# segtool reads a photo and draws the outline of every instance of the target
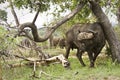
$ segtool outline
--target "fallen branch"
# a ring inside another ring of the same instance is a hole
[[[60,54],[60,55],[49,58],[45,60],[47,63],[55,62],[58,61],[62,63],[62,66],[67,67],[71,66],[70,65],[70,64],[67,59],[62,55],[64,54]]]
[[[40,71],[39,74],[39,76],[37,77],[41,78],[42,74],[43,74],[48,77],[56,78],[60,79],[62,77],[56,77],[49,74],[43,71]]]
[[[66,68],[69,68],[70,66],[70,64],[67,60],[63,55],[64,54],[59,54],[61,55],[50,57],[52,58],[49,58],[42,60],[30,58],[26,58],[22,56],[14,55],[15,57],[20,58],[27,61],[33,62],[33,66],[34,64],[33,69],[33,73],[31,77],[40,78],[42,74],[46,75],[47,76],[52,77],[52,76],[42,71],[40,71],[39,76],[36,76],[36,68],[37,62],[42,62],[42,64],[47,64],[47,65],[54,62],[58,62],[62,63],[62,66]],[[16,65],[11,65],[11,67],[14,67]],[[21,65],[21,64],[20,63],[20,65]]]
[[[43,64],[47,64],[48,65],[55,62],[59,62],[63,64],[61,65],[66,68],[68,68],[70,65],[69,61],[65,58],[63,54],[59,54],[61,55],[50,57],[52,58],[48,58],[43,60],[38,59],[28,58],[22,56],[14,55],[15,57],[20,58],[24,60],[29,61],[34,63],[35,62],[39,62]]]

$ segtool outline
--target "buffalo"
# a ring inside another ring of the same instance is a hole
[[[92,23],[80,24],[79,23],[72,26],[72,28],[67,31],[66,34],[66,53],[65,57],[68,58],[70,51],[70,49],[74,49],[75,47],[77,49],[77,53],[76,55],[82,65],[85,66],[85,64],[82,59],[82,53],[86,52],[85,51],[89,54],[88,55],[90,62],[90,67],[94,67],[94,63],[97,57],[101,51],[105,44],[105,38],[103,30],[100,23],[98,22],[94,22],[96,23]]]
[[[54,37],[51,41],[51,46],[52,46],[55,48],[59,46],[62,50],[65,46],[65,38],[58,37]]]
[[[56,37],[54,38],[53,39],[53,46],[56,48],[58,46],[60,39],[61,38]]]
[[[59,43],[60,44],[58,44],[61,49],[64,49],[65,45],[65,38],[60,38]]]

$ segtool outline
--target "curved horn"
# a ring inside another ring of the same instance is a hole
[[[98,32],[96,31],[90,30],[89,28],[88,32],[93,33],[93,35],[97,35]]]

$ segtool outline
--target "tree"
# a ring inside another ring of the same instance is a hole
[[[112,25],[111,26],[110,22],[108,18],[104,13],[98,3],[93,0],[88,1],[90,2],[91,6],[91,8],[93,12],[100,22],[104,31],[104,33],[109,45],[112,52],[112,55],[113,61],[118,60],[116,61],[120,63],[120,43],[118,39],[118,38],[113,30]]]
[[[35,24],[36,19],[39,13],[39,9],[37,12],[34,19],[33,18],[33,22],[23,23],[25,24],[20,24],[19,26],[20,30],[19,28],[19,33],[21,33],[25,27],[28,27],[32,29],[33,38],[35,38],[33,40],[37,42],[42,42],[47,40],[58,27],[67,21],[74,16],[76,15],[74,14],[76,14],[81,10],[84,5],[85,5],[86,1],[80,1],[75,10],[74,10],[69,14],[63,18],[63,19],[58,22],[52,27],[50,29],[47,33],[44,38],[40,38],[38,34],[36,25]]]
[[[0,20],[7,21],[7,12],[5,10],[1,10],[0,8]]]
[[[116,13],[117,17],[119,26],[120,26],[120,6],[117,11],[117,15]]]

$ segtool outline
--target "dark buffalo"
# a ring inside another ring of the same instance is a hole
[[[62,50],[65,46],[65,38],[61,38],[59,41],[59,46]]]
[[[65,46],[65,38],[55,37],[52,39],[52,46],[56,48],[56,47],[60,46],[59,47],[63,49]]]
[[[56,48],[58,46],[60,39],[61,38],[56,37],[54,38],[53,39],[53,46]]]
[[[75,24],[71,29],[67,31],[66,36],[66,53],[65,57],[68,58],[71,47],[72,49],[76,48],[77,50],[77,54],[76,54],[80,62],[84,67],[85,65],[82,59],[82,53],[84,53],[86,51],[88,54],[90,61],[90,67],[94,67],[94,63],[98,55],[104,46],[105,44],[105,38],[104,33],[102,29],[100,24],[97,22],[95,23],[79,24]]]

